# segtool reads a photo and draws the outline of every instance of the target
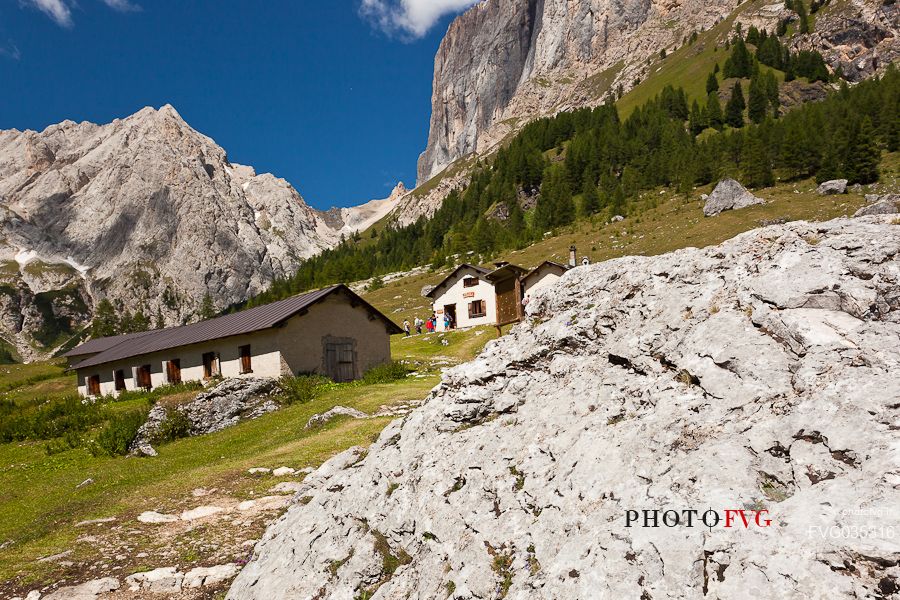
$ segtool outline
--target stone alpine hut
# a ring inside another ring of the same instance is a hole
[[[78,390],[82,396],[116,395],[123,390],[150,389],[161,385],[192,381],[203,381],[218,377],[276,377],[316,372],[340,382],[358,379],[368,368],[390,361],[390,335],[403,332],[396,324],[343,284],[295,296],[263,306],[188,325],[87,341],[66,354],[72,369],[77,372]]]

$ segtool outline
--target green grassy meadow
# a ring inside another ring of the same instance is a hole
[[[368,446],[392,419],[388,417],[359,420],[340,417],[319,428],[303,429],[310,417],[340,404],[373,414],[383,408],[423,400],[439,381],[441,368],[472,359],[495,334],[493,328],[392,339],[393,358],[405,361],[415,371],[407,378],[385,384],[329,384],[313,401],[290,405],[262,417],[213,434],[178,440],[158,447],[158,458],[93,457],[84,447],[48,454],[44,440],[0,444],[0,507],[0,596],[5,597],[52,582],[85,580],[90,566],[108,559],[91,538],[101,536],[107,528],[127,538],[128,558],[122,566],[123,575],[143,569],[169,565],[158,562],[166,556],[163,541],[154,537],[152,528],[135,520],[143,511],[178,512],[205,502],[192,498],[192,490],[213,489],[216,497],[243,500],[258,498],[266,494],[259,478],[247,472],[252,467],[314,467],[351,446]],[[60,362],[0,367],[2,397],[24,407],[73,393],[75,376],[65,372]],[[148,403],[146,399],[135,398],[109,404],[115,410],[129,410]],[[188,563],[209,564],[212,550],[191,552]],[[64,561],[43,561],[38,559],[71,550]],[[76,526],[82,521],[113,518],[110,524]],[[207,547],[192,540],[177,539],[178,547]],[[143,550],[149,554],[144,563],[133,558]],[[194,530],[178,535],[204,538]],[[257,522],[255,533],[260,534],[266,523]],[[157,401],[169,403],[177,398],[162,397]],[[179,392],[182,402],[192,394]],[[77,487],[90,478],[93,484]]]

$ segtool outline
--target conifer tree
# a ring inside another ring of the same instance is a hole
[[[600,198],[599,191],[596,184],[591,177],[585,179],[582,191],[582,199],[580,207],[580,212],[582,216],[589,216],[594,214],[600,210]]]
[[[509,215],[507,223],[508,228],[514,240],[518,241],[521,237],[525,229],[525,223],[524,214],[520,205],[517,199],[507,200],[508,213]]]
[[[203,298],[198,313],[199,320],[207,320],[213,318],[216,313],[210,294],[206,293]]]
[[[886,147],[889,152],[894,152],[900,149],[900,121],[897,117],[900,112],[900,102],[898,102],[899,95],[894,95],[894,97],[887,96],[884,102],[880,119],[882,134]]]
[[[746,37],[746,42],[753,45],[758,46],[760,42],[760,32],[755,26],[751,25],[748,30]]]
[[[609,210],[610,217],[619,216],[625,216],[625,212],[626,206],[624,189],[621,185],[617,185],[612,195]]]
[[[816,174],[816,180],[818,184],[823,182],[842,178],[843,172],[840,156],[841,149],[838,143],[827,145],[819,169]]]
[[[735,82],[732,91],[731,96],[725,108],[725,123],[735,128],[741,128],[744,124],[743,112],[746,107],[746,104],[740,82]]]
[[[745,185],[752,187],[768,187],[774,185],[774,176],[769,155],[766,145],[760,135],[754,133],[748,137],[747,143],[741,158],[741,170]]]
[[[698,101],[693,100],[689,122],[691,131],[694,136],[698,135],[708,127],[708,123],[702,110],[701,110]]]
[[[802,34],[806,34],[810,33],[809,21],[807,12],[803,0],[796,0],[794,4],[799,20],[799,32]]]
[[[157,329],[161,329],[165,328],[165,321],[161,309],[158,308],[156,314],[154,328]]]
[[[93,339],[113,336],[119,334],[119,321],[117,317],[115,309],[112,304],[108,299],[105,298],[99,302],[95,311],[91,326],[91,336]]]
[[[708,75],[706,86],[706,91],[707,95],[712,92],[718,91],[719,87],[718,78],[717,80],[716,74],[713,72]]]
[[[755,77],[751,80],[749,89],[748,112],[749,119],[754,123],[758,124],[762,122],[766,117],[768,101],[766,95],[759,77]]]
[[[816,167],[819,157],[818,152],[810,138],[810,134],[798,119],[793,119],[787,123],[781,145],[781,164],[789,179],[795,179],[808,176]]]
[[[742,39],[738,38],[735,42],[730,57],[726,60],[722,75],[726,78],[747,78],[751,76],[753,67],[753,58]]]
[[[780,105],[779,87],[777,79],[774,73],[770,71],[768,71],[765,76],[764,82],[767,99],[773,110],[773,114],[776,119],[780,116]]]
[[[714,92],[711,92],[708,96],[705,111],[706,120],[709,126],[719,130],[721,130],[725,122],[724,116],[718,95]]]
[[[875,140],[875,130],[870,118],[866,115],[858,125],[854,123],[849,137],[846,161],[845,176],[851,184],[866,184],[876,182],[879,176],[878,165],[880,158],[880,153]]]
[[[143,307],[140,307],[133,317],[131,323],[131,332],[142,332],[150,330],[150,321],[143,309]]]

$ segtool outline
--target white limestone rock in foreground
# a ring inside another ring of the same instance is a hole
[[[488,346],[479,359],[450,370],[423,406],[387,428],[365,455],[358,448],[338,456],[308,477],[296,503],[267,532],[229,592],[229,599],[354,598],[375,591],[371,598],[533,598],[788,598],[889,597],[900,581],[900,464],[897,447],[900,404],[900,228],[887,216],[818,223],[790,223],[749,232],[714,248],[684,250],[657,257],[631,257],[573,270],[529,304],[527,322]],[[768,509],[771,527],[625,527],[626,510]]]

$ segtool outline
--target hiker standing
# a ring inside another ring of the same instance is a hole
[[[411,336],[410,335],[410,324],[408,320],[409,319],[405,319],[403,323],[403,328],[405,333],[405,337]]]
[[[416,315],[414,322],[417,335],[421,335],[422,333],[422,325],[425,323],[417,316]]]

